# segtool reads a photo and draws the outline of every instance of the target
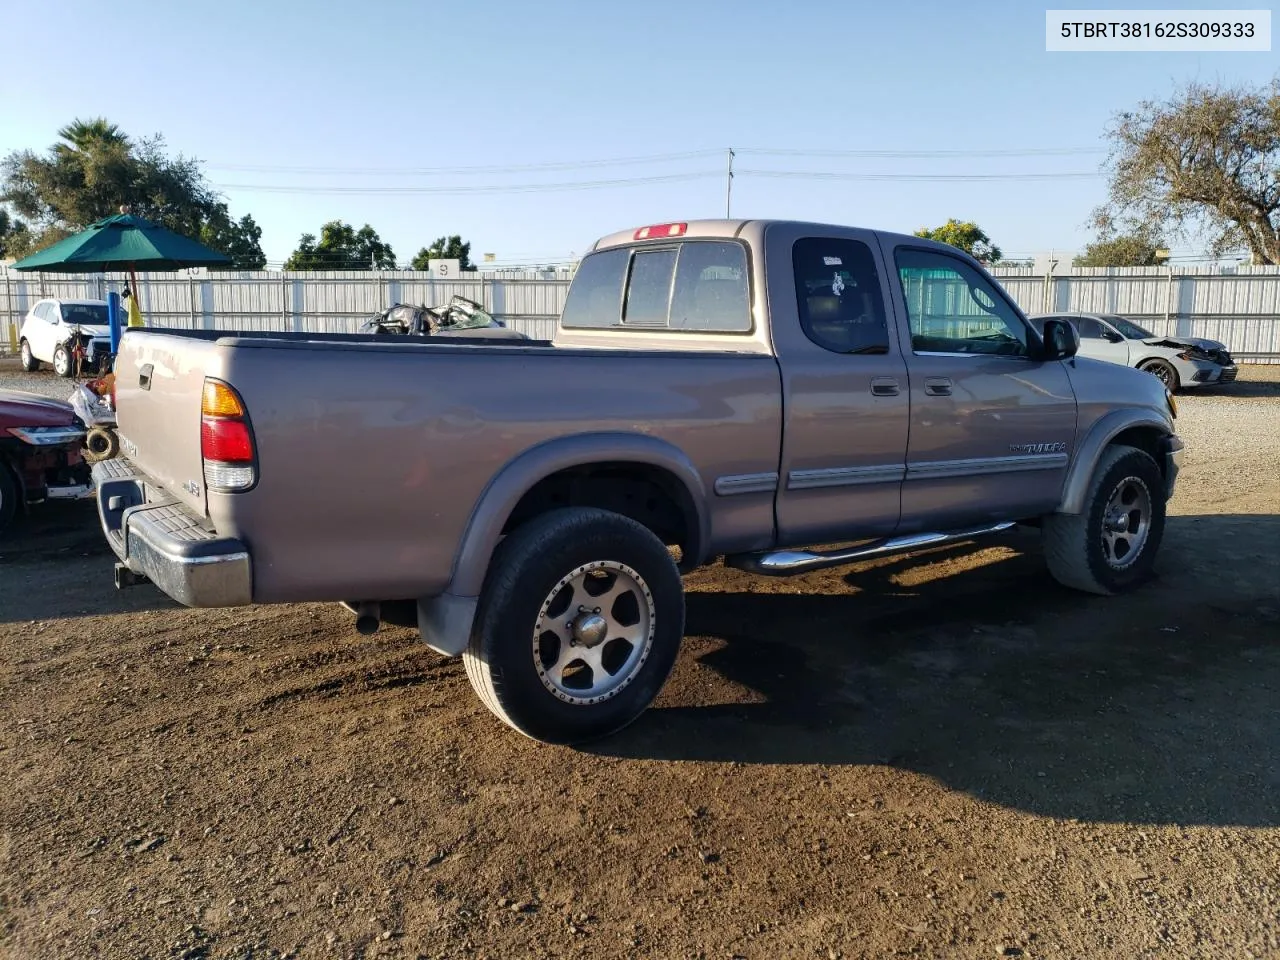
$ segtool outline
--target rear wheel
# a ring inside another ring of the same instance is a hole
[[[1106,595],[1122,592],[1143,582],[1150,576],[1164,532],[1166,516],[1163,475],[1150,454],[1132,447],[1117,445],[1106,449],[1091,480],[1083,511],[1079,515],[1051,514],[1043,520],[1044,551],[1051,574],[1064,585],[1087,592]]]
[[[607,735],[635,720],[656,697],[672,668],[684,631],[684,596],[679,573],[665,545],[648,528],[620,515],[597,509],[573,508],[549,512],[521,527],[500,545],[486,580],[469,648],[463,654],[468,676],[486,706],[502,720],[533,739],[556,743],[576,743]]]
[[[68,378],[73,375],[73,364],[71,354],[66,345],[59,345],[55,350],[53,358],[53,366],[55,372],[58,376]]]
[[[1140,365],[1139,369],[1154,375],[1172,392],[1176,392],[1180,386],[1180,379],[1176,369],[1165,360],[1148,360]]]
[[[21,365],[23,369],[28,372],[34,372],[38,370],[40,366],[40,361],[36,359],[27,340],[23,339],[20,345],[20,351]]]

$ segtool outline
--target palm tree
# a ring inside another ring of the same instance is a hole
[[[105,118],[100,117],[87,120],[77,119],[57,132],[59,136],[77,150],[85,150],[92,147],[111,146],[128,146],[129,138],[116,124],[108,122]]]

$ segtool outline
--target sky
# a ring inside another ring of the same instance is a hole
[[[1009,257],[1079,249],[1091,239],[1088,215],[1106,196],[1104,131],[1116,112],[1171,93],[1189,80],[1260,86],[1280,73],[1280,45],[1268,53],[1046,53],[1045,5],[1023,2],[664,0],[631,3],[490,0],[464,4],[371,0],[361,3],[226,0],[201,7],[141,0],[60,0],[52,23],[49,4],[9,4],[5,29],[46,67],[0,73],[0,152],[48,148],[60,127],[77,118],[104,116],[134,136],[163,134],[172,152],[198,158],[236,216],[250,212],[261,227],[269,266],[283,261],[306,233],[333,219],[374,227],[403,263],[438,236],[457,233],[501,264],[571,261],[601,235],[644,224],[725,215],[727,148],[735,148],[732,215],[813,220],[908,232],[953,218],[976,221]],[[850,174],[1052,175],[980,181],[858,180]],[[1166,0],[1161,8],[1224,9],[1265,6],[1207,0],[1179,5]],[[1054,0],[1054,9],[1102,7]],[[1179,242],[1174,254],[1195,253],[1196,244]]]

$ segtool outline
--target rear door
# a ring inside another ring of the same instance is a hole
[[[45,362],[51,362],[55,345],[55,333],[56,305],[51,301],[44,301],[37,304],[32,311],[34,322],[30,324],[27,333],[28,340],[31,345],[34,356]]]
[[[766,234],[771,329],[782,375],[785,418],[776,511],[779,545],[788,546],[885,536],[898,528],[907,439],[909,403],[906,363],[889,317],[884,268],[873,233],[783,223],[770,225]]]
[[[123,455],[173,496],[204,516],[206,509],[201,448],[201,406],[205,374],[220,376],[221,355],[216,344],[199,339],[147,333],[136,333],[123,336],[115,365],[118,427]]]
[[[885,237],[886,258],[894,261],[898,282],[892,286],[896,310],[907,322],[901,326],[901,343],[909,366],[911,406],[902,532],[952,529],[973,524],[1036,517],[1058,505],[1075,436],[1077,404],[1063,362],[1033,359],[1039,339],[1002,289],[967,260],[937,249],[898,244]]]

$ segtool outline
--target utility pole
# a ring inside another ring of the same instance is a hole
[[[734,176],[733,169],[733,163],[735,154],[732,148],[727,148],[727,170],[726,193],[726,218],[731,218],[731,202],[732,184]]]

